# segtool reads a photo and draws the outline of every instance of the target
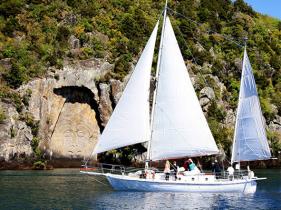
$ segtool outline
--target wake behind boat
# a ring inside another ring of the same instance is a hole
[[[104,175],[115,190],[150,191],[202,192],[235,192],[254,193],[256,189],[256,181],[264,179],[255,177],[253,172],[249,170],[245,172],[235,171],[223,172],[222,176],[198,172],[194,173],[178,173],[167,178],[164,172],[149,167],[150,161],[166,160],[178,158],[214,155],[219,153],[218,149],[200,105],[186,67],[169,18],[167,14],[167,0],[163,15],[163,22],[156,73],[156,84],[151,113],[149,107],[149,102],[151,71],[153,57],[159,21],[157,23],[122,95],[93,152],[95,154],[130,145],[147,142],[147,159],[144,170],[128,171],[120,166],[101,167],[101,171],[91,170],[86,166],[81,172],[91,175]],[[265,131],[256,87],[250,63],[245,48],[239,99],[232,156],[232,163],[237,163],[245,161],[270,159],[270,153]]]

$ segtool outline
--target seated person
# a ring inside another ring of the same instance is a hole
[[[187,161],[189,165],[188,166],[188,171],[184,172],[184,175],[195,174],[201,173],[200,172],[200,171],[192,160],[193,159],[188,159],[188,161]]]

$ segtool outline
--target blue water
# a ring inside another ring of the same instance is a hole
[[[105,179],[100,183],[95,182],[94,177],[80,174],[78,169],[58,169],[50,171],[0,171],[0,209],[101,209],[194,209],[281,209],[281,169],[267,170],[256,170],[257,176],[265,176],[269,179],[259,182],[257,192],[253,195],[231,194],[215,194],[207,193],[203,194],[195,193],[160,193],[128,192],[117,192],[112,190],[108,185],[104,185]]]

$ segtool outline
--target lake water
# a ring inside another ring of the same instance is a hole
[[[206,193],[202,194],[194,193],[169,193],[121,192],[113,191],[109,186],[104,185],[105,179],[100,183],[95,182],[94,177],[80,174],[78,169],[57,169],[50,171],[0,171],[0,209],[5,209],[9,210],[14,209],[162,209],[239,209],[281,209],[281,169],[263,170],[257,170],[255,171],[258,176],[268,177],[268,179],[258,183],[257,192],[253,195],[229,194],[216,194]]]

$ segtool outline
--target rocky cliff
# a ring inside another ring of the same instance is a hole
[[[22,104],[23,108],[20,112],[10,103],[1,102],[1,106],[8,117],[0,124],[0,148],[1,167],[7,168],[7,163],[13,163],[12,166],[16,168],[15,163],[21,164],[30,159],[34,158],[36,151],[33,147],[33,143],[34,139],[39,139],[38,147],[42,153],[44,158],[59,166],[74,166],[80,164],[81,161],[89,158],[101,132],[106,124],[112,112],[122,93],[124,84],[120,80],[111,79],[105,83],[101,82],[100,79],[110,72],[115,67],[104,59],[89,59],[89,60],[71,63],[66,62],[64,69],[52,69],[46,78],[38,78],[18,88],[17,91],[23,99]],[[235,120],[235,110],[229,108],[229,104],[221,100],[224,96],[226,87],[221,83],[217,77],[209,74],[200,75],[196,75],[191,69],[197,66],[189,66],[191,79],[198,93],[199,101],[206,117],[211,119],[214,110],[212,101],[217,100],[216,109],[226,111],[225,115],[218,128],[233,129]],[[274,120],[269,122],[268,128],[281,134],[281,116],[276,116]],[[201,89],[199,83],[202,78],[212,84],[212,87],[205,86]],[[37,132],[33,132],[35,123],[37,126]],[[231,142],[223,146],[231,147]],[[33,123],[25,117],[29,116]]]
[[[64,68],[60,70],[54,68],[46,78],[38,78],[18,88],[17,91],[23,98],[28,95],[26,103],[20,113],[16,109],[13,105],[9,103],[1,102],[1,106],[8,117],[0,125],[0,156],[2,162],[17,161],[21,158],[29,158],[35,155],[32,147],[32,142],[35,137],[39,139],[39,148],[48,159],[56,159],[81,160],[89,158],[97,140],[98,136],[108,120],[112,111],[112,104],[116,104],[120,96],[122,89],[122,83],[117,80],[111,79],[108,84],[99,82],[99,79],[112,70],[113,66],[105,60],[97,59],[90,59],[85,61],[70,64],[66,63]],[[23,116],[27,115],[31,116],[32,121],[37,122],[38,126],[38,132],[34,134],[31,127]]]

